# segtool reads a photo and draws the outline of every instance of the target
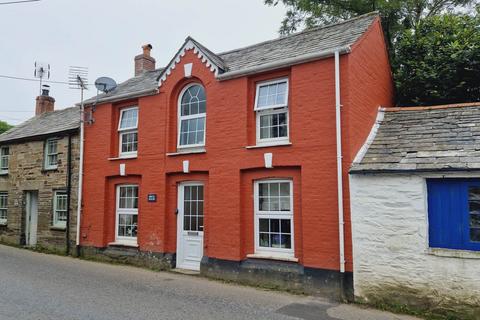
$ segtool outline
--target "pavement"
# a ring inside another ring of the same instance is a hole
[[[0,245],[0,320],[54,320],[93,319],[97,320],[140,319],[286,319],[325,320],[335,319],[354,320],[366,319],[371,320],[412,320],[416,318],[363,308],[355,305],[336,304],[317,297],[304,296],[266,290],[209,280],[201,277],[168,272],[157,272],[128,266],[112,265],[53,255],[48,255],[21,249]]]

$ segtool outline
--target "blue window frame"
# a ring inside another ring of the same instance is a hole
[[[480,179],[427,179],[428,201],[429,231],[429,243],[430,247],[480,251]]]

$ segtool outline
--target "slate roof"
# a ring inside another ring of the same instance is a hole
[[[137,94],[146,95],[156,93],[158,85],[157,79],[163,70],[162,68],[152,71],[148,71],[141,74],[135,77],[129,79],[121,83],[113,90],[105,94],[103,93],[98,96],[98,102],[114,101],[123,99],[121,97],[129,96]],[[95,103],[97,97],[93,97],[84,101],[85,104]]]
[[[221,76],[226,76],[230,73],[268,65],[272,63],[306,56],[353,45],[366,31],[378,16],[378,12],[373,12],[346,21],[326,26],[309,29],[298,33],[234,50],[216,54],[189,36],[184,42],[192,41],[221,71]],[[111,102],[121,100],[127,97],[138,97],[156,93],[158,86],[158,80],[166,68],[162,68],[151,72],[147,72],[123,82],[113,92],[99,95],[99,102]],[[85,101],[87,105],[95,102],[95,96]]]
[[[256,67],[276,61],[329,50],[352,45],[360,38],[378,16],[377,12],[373,12],[342,22],[326,26],[313,28],[287,36],[246,47],[218,54],[218,55],[225,63],[227,67],[227,72],[235,71],[247,68]]]
[[[0,135],[0,142],[11,142],[19,140],[26,140],[35,139],[36,137],[74,130],[79,128],[80,124],[80,115],[78,107],[72,107],[70,108],[62,109],[36,116],[20,124]]]
[[[418,171],[450,171],[480,169],[480,101],[479,103],[442,106],[427,108],[416,107],[410,108],[394,108],[390,111],[385,111],[384,118],[379,127],[375,137],[362,160],[352,165],[351,172],[395,172]]]

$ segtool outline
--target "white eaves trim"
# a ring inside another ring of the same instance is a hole
[[[374,124],[365,142],[357,154],[353,161],[353,164],[356,164],[361,163],[369,148],[373,142],[377,134],[378,130],[380,126],[383,121],[385,113],[385,108],[379,107],[376,119]]]
[[[344,47],[339,47],[321,51],[302,55],[295,57],[285,59],[261,65],[252,67],[230,72],[226,72],[217,76],[217,79],[221,81],[223,80],[227,80],[256,73],[270,71],[281,68],[299,64],[321,59],[326,58],[332,56],[337,52],[341,54],[346,54],[351,52],[351,46],[342,46]]]
[[[212,61],[208,57],[190,38],[183,46],[179,51],[175,57],[166,68],[163,72],[159,80],[158,84],[159,88],[162,84],[175,68],[180,61],[182,57],[186,54],[186,51],[194,49],[194,54],[196,54],[201,61],[214,73],[217,78],[220,68]]]

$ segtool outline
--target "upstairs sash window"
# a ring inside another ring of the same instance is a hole
[[[119,132],[119,157],[133,157],[137,156],[138,142],[138,107],[129,107],[131,108],[122,109],[120,114],[118,130]]]
[[[193,147],[200,147],[205,146],[205,136],[206,114],[206,97],[204,88],[198,84],[194,84],[186,87],[180,96],[179,106],[178,127],[178,148]]]
[[[280,79],[272,81],[257,83],[256,92],[255,105],[254,109],[256,113],[256,128],[257,144],[260,145],[285,143],[289,141],[289,125],[288,102],[288,79]]]
[[[58,164],[58,139],[52,138],[54,139],[50,139],[46,140],[45,144],[45,148],[44,155],[45,153],[44,166],[45,170],[52,170],[57,168]]]

